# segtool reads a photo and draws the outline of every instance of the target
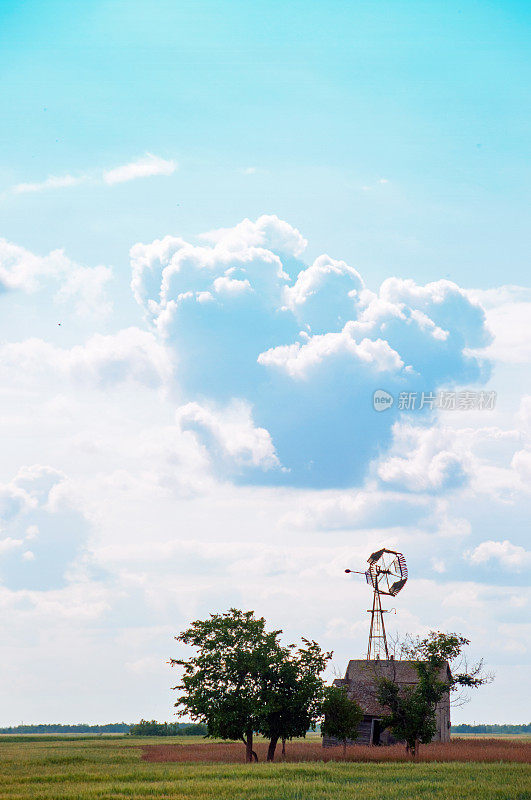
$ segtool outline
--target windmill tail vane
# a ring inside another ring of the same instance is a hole
[[[404,586],[408,578],[408,571],[406,562],[402,553],[383,548],[371,554],[368,560],[369,568],[364,572],[347,569],[346,573],[364,574],[367,582],[373,589],[373,601],[372,608],[367,610],[371,615],[371,619],[367,655],[367,660],[374,660],[382,658],[389,659],[389,654],[383,615],[389,611],[382,608],[381,595],[395,597]]]

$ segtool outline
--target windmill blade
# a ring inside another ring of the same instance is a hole
[[[368,563],[372,565],[374,563],[380,559],[384,552],[386,552],[385,548],[383,548],[379,550],[371,554],[371,555],[368,559]]]
[[[392,584],[389,590],[389,594],[393,596],[396,596],[403,587],[405,584],[407,580],[407,578],[402,578]]]

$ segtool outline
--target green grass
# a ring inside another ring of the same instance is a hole
[[[18,736],[16,741],[0,739],[0,800],[65,800],[178,798],[183,800],[355,800],[467,800],[479,798],[486,800],[531,800],[530,767],[524,764],[431,763],[360,763],[322,763],[237,765],[225,764],[158,764],[142,762],[140,744],[153,743],[153,739],[109,739],[104,737],[88,740],[77,737],[48,740],[23,739]],[[181,743],[180,738],[165,740]]]

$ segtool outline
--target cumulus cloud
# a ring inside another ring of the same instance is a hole
[[[67,572],[80,552],[87,535],[87,524],[84,517],[62,500],[60,490],[67,482],[67,476],[60,470],[48,465],[32,464],[21,468],[12,480],[7,484],[0,485],[0,585],[15,590],[36,589],[42,591],[58,588],[68,582]]]
[[[250,406],[243,401],[235,401],[222,409],[215,409],[202,406],[195,402],[188,403],[177,410],[176,416],[177,424],[182,431],[195,431],[201,440],[207,442],[212,457],[220,459],[236,470],[242,467],[259,468],[265,470],[280,466],[269,432],[265,429],[254,427]]]
[[[96,311],[101,315],[107,315],[111,313],[113,307],[111,302],[106,296],[106,287],[112,276],[111,269],[101,264],[93,268],[78,267],[66,275],[59,290],[56,295],[56,301],[63,304],[73,303],[76,313],[81,316],[85,316]]]
[[[315,333],[338,330],[355,314],[358,294],[364,287],[363,281],[357,270],[342,261],[335,260],[326,255],[322,255],[307,269],[301,270],[292,286],[286,286],[284,295],[286,305],[296,316],[300,323],[308,325],[310,330]]]
[[[112,306],[106,295],[107,285],[112,277],[111,269],[102,265],[91,268],[82,266],[69,259],[62,250],[55,250],[44,256],[37,255],[16,244],[0,238],[0,293],[10,290],[16,290],[28,293],[33,293],[51,286],[55,293],[54,299],[58,303],[73,305],[76,312],[82,315],[95,312],[99,314],[109,313]]]
[[[498,562],[503,567],[509,569],[513,569],[518,571],[531,566],[531,551],[526,551],[523,547],[512,544],[509,540],[497,541],[488,540],[481,543],[471,551],[467,551],[466,556],[471,563],[477,565],[486,563],[490,561]]]
[[[507,364],[527,364],[531,359],[531,289],[520,286],[502,286],[487,290],[468,290],[467,294],[474,302],[481,303],[486,310],[486,317],[487,325],[492,334],[492,341],[482,350],[477,349],[472,351],[485,357]]]
[[[531,449],[524,449],[526,450],[521,450],[515,453],[510,464],[522,481],[522,486],[528,490],[531,486]]]
[[[246,250],[251,247],[265,248],[285,256],[301,257],[307,246],[307,241],[298,230],[275,215],[262,215],[255,222],[245,219],[233,227],[215,229],[198,236],[201,240],[220,245],[228,251],[236,251]]]
[[[0,374],[10,375],[10,380],[20,382],[32,382],[39,376],[51,379],[58,377],[94,387],[103,387],[127,381],[132,381],[154,387],[160,386],[171,377],[173,368],[172,361],[167,349],[155,339],[152,333],[132,327],[111,335],[94,334],[84,345],[77,345],[71,348],[59,348],[41,339],[28,339],[23,342],[0,344]]]
[[[426,520],[431,507],[429,499],[391,491],[382,491],[372,487],[346,492],[321,492],[316,496],[303,496],[283,518],[283,522],[288,526],[304,530],[333,530],[369,528],[393,528],[397,526],[414,525]]]
[[[55,486],[65,480],[66,476],[59,470],[47,465],[37,465],[21,467],[14,480],[14,485],[23,489],[31,498],[44,505],[49,501],[50,495]],[[31,527],[27,534],[30,538],[35,533]]]
[[[521,398],[519,410],[517,416],[518,421],[523,427],[531,432],[531,395],[525,395]]]
[[[411,491],[424,492],[447,490],[464,485],[468,477],[468,450],[456,448],[456,435],[454,430],[437,426],[428,428],[406,424],[396,424],[394,431],[394,440],[392,452],[383,458],[377,466],[377,474],[385,484]],[[399,451],[401,455],[395,455],[393,451]]]
[[[6,521],[16,516],[21,512],[32,507],[35,504],[30,495],[14,482],[7,484],[0,484],[0,520]]]
[[[312,485],[345,485],[359,481],[375,448],[389,443],[396,407],[377,419],[369,403],[375,388],[432,390],[446,381],[479,382],[489,373],[484,363],[466,350],[489,343],[483,308],[454,283],[440,280],[421,287],[410,280],[388,279],[377,293],[367,289],[359,272],[347,263],[322,254],[310,266],[301,261],[307,242],[299,231],[274,215],[264,215],[253,221],[247,219],[232,228],[214,230],[200,236],[197,244],[172,236],[131,247],[132,290],[153,328],[178,355],[180,388],[190,403],[207,398],[210,403],[225,405],[236,398],[249,404],[257,428],[267,431],[284,472],[267,471],[267,479]],[[458,478],[459,466],[450,455],[432,466],[431,485],[441,487]]]
[[[108,170],[103,173],[103,179],[106,184],[112,185],[136,179],[160,175],[171,175],[177,168],[176,162],[172,160],[166,160],[147,152],[145,157],[139,159]]]
[[[11,481],[7,483],[0,483],[0,522],[7,523],[28,512],[38,507],[46,507],[49,502],[53,489],[65,479],[65,475],[60,471],[49,466],[36,464],[22,467]],[[31,539],[36,537],[38,533],[38,527],[30,524],[25,531],[24,538]]]
[[[313,336],[305,341],[277,347],[260,354],[258,358],[258,363],[285,371],[291,378],[306,379],[324,364],[329,365],[332,359],[344,363],[352,360],[356,366],[366,364],[373,368],[377,372],[398,373],[404,365],[398,353],[392,349],[386,341],[380,339],[374,340],[365,338],[358,344],[353,333],[354,324],[347,323],[341,332]]]

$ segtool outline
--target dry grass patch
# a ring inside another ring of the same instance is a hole
[[[510,762],[531,763],[531,742],[522,742],[506,739],[455,739],[448,743],[437,743],[421,746],[418,762]],[[410,761],[402,744],[384,747],[369,747],[362,745],[354,745],[347,748],[346,760],[343,756],[343,747],[323,748],[320,742],[292,742],[287,745],[285,760],[281,756],[278,747],[276,760],[290,762],[324,762],[335,761],[362,762],[403,762]],[[244,761],[245,752],[243,744],[230,742],[224,743],[202,742],[183,745],[173,744],[143,745],[142,750],[142,759],[151,762],[206,763],[240,763]],[[267,743],[259,742],[254,746],[260,761],[266,761]]]

